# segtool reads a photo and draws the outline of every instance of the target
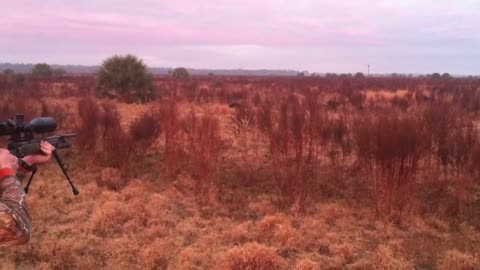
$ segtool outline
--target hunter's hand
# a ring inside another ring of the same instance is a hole
[[[30,155],[24,157],[23,160],[26,163],[30,166],[36,165],[40,165],[46,163],[51,159],[52,153],[55,149],[49,142],[45,141],[41,141],[40,146],[41,152],[43,153]]]
[[[5,168],[12,169],[15,173],[18,167],[17,161],[18,163],[17,157],[16,157],[13,155],[6,149],[1,148],[0,151],[0,169],[3,169]]]

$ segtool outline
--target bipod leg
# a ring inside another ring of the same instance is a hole
[[[75,187],[72,182],[68,174],[60,157],[56,151],[55,149],[52,153],[62,171],[66,178],[72,189],[72,191],[74,195],[78,195],[79,193],[79,192]]]
[[[34,167],[32,171],[32,173],[27,184],[24,189],[24,192],[27,193],[28,193],[29,189],[29,187],[38,169],[37,167]]]

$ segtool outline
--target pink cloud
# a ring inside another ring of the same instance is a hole
[[[351,42],[363,42],[367,44],[377,44],[367,27],[349,18],[342,20],[347,26],[335,27],[336,21],[324,23],[312,17],[287,17],[280,11],[273,9],[271,3],[261,4],[252,0],[240,2],[231,1],[218,5],[205,5],[192,3],[188,1],[146,1],[153,4],[151,12],[162,8],[161,14],[173,14],[173,18],[169,16],[145,16],[141,14],[133,15],[102,10],[93,10],[83,7],[63,5],[43,5],[23,0],[9,5],[8,9],[15,10],[14,14],[2,19],[1,32],[9,32],[13,35],[38,35],[54,38],[60,38],[67,37],[81,40],[104,41],[113,41],[124,40],[128,43],[161,42],[167,45],[184,45],[195,44],[226,45],[253,44],[269,46],[318,46],[347,39]],[[146,10],[140,9],[141,13]]]
[[[111,53],[132,51],[151,56],[167,52],[161,56],[170,60],[181,59],[188,62],[182,55],[188,54],[190,59],[201,53],[212,56],[199,61],[207,61],[215,54],[210,48],[220,49],[222,58],[231,58],[229,63],[241,62],[251,54],[249,62],[254,62],[268,54],[272,55],[269,62],[278,62],[284,55],[292,66],[296,60],[322,62],[311,54],[322,56],[330,61],[336,56],[345,61],[358,61],[363,63],[373,58],[382,59],[389,55],[420,53],[428,53],[438,51],[476,51],[480,42],[480,37],[474,34],[480,29],[480,19],[477,12],[480,8],[480,1],[467,0],[456,3],[432,0],[417,1],[411,0],[367,0],[345,1],[323,0],[298,0],[294,1],[278,0],[224,0],[220,1],[162,0],[84,0],[80,1],[66,0],[15,0],[2,3],[3,14],[0,18],[0,57],[7,59],[12,55],[21,55],[37,54],[39,58],[48,53],[52,56],[63,53],[66,60],[71,54],[89,56],[95,54],[97,58]],[[357,55],[365,55],[365,58],[352,59]]]

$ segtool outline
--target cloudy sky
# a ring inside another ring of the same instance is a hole
[[[480,0],[354,0],[350,1],[328,0],[163,0],[0,0],[0,62],[97,65],[109,55],[131,53],[141,57],[149,66],[168,67],[185,66],[195,68],[294,69],[315,72],[366,72],[368,63],[373,72],[384,73],[394,72],[413,73],[448,72],[454,74],[480,74]]]

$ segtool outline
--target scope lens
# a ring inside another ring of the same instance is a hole
[[[51,117],[40,117],[32,120],[29,124],[25,126],[25,129],[27,129],[35,133],[43,133],[52,132],[56,130],[57,124],[55,119]]]

